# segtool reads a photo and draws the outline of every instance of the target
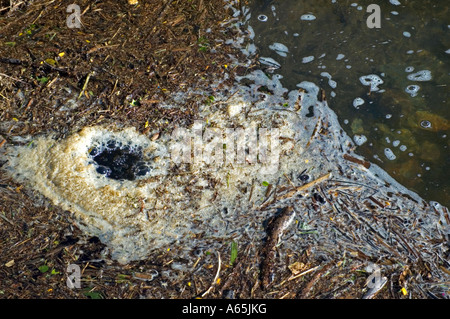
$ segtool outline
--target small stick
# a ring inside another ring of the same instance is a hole
[[[292,276],[287,280],[290,281],[296,279],[307,274],[308,273],[313,271],[320,267],[320,265],[317,266],[312,268],[311,268],[297,275],[293,276]]]
[[[307,184],[296,187],[292,190],[285,194],[277,198],[280,199],[284,199],[290,197],[291,197],[297,193],[307,189],[321,182],[330,178],[332,174],[330,173],[327,174],[322,176],[311,182],[307,183]]]
[[[87,86],[87,85],[92,74],[92,72],[91,72],[87,75],[86,80],[80,93],[78,97],[78,99],[80,99]]]
[[[219,276],[220,271],[221,267],[221,261],[220,254],[221,253],[217,252],[218,256],[218,268],[214,279],[211,285],[208,289],[208,290],[204,292],[201,296],[202,298],[210,292],[210,291],[216,283]]]

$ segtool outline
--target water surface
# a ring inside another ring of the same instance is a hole
[[[372,12],[366,12],[368,5],[376,1],[298,0],[273,1],[263,0],[253,0],[250,6],[251,15],[250,24],[254,31],[254,39],[260,57],[271,58],[280,64],[280,69],[267,64],[267,73],[272,72],[283,76],[282,83],[289,89],[295,89],[297,84],[303,81],[311,81],[322,87],[326,92],[329,105],[338,115],[342,126],[358,145],[357,152],[383,168],[398,181],[418,193],[426,199],[438,201],[450,207],[449,193],[450,188],[448,167],[450,167],[449,138],[450,121],[448,107],[450,41],[448,35],[450,31],[449,1],[409,1],[403,0],[377,1],[380,8],[380,28],[369,28],[366,22]]]

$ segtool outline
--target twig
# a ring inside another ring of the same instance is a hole
[[[87,76],[86,80],[80,93],[78,97],[78,99],[80,99],[87,86],[87,85],[92,74],[92,72],[90,72]]]
[[[313,271],[320,267],[320,265],[317,266],[312,268],[311,268],[297,275],[293,276],[292,276],[287,280],[290,281],[296,279],[307,274],[308,273]]]
[[[15,81],[22,82],[20,83],[28,84],[28,83],[21,80],[8,75],[3,73],[0,73],[0,76],[4,76],[9,78]]]
[[[219,276],[220,271],[221,267],[221,261],[220,254],[221,253],[217,252],[218,258],[218,268],[214,279],[211,285],[208,289],[208,290],[204,292],[201,296],[202,298],[209,293],[216,283]]]
[[[299,186],[295,188],[287,193],[277,198],[280,199],[284,199],[290,197],[291,197],[297,193],[307,189],[330,178],[332,174],[330,173],[327,174],[322,176],[313,181],[301,186]]]

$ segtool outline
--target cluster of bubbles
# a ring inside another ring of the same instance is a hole
[[[421,70],[415,73],[411,73],[412,72],[414,71],[414,67],[410,66],[409,65],[406,69],[405,67],[405,72],[410,73],[410,74],[407,75],[407,79],[411,81],[423,82],[424,81],[428,81],[432,80],[431,71],[427,70]],[[405,90],[406,93],[410,94],[411,97],[415,97],[420,88],[420,86],[415,84],[411,84],[406,87]]]
[[[142,146],[133,145],[131,141],[125,144],[119,141],[109,140],[92,147],[89,151],[89,156],[92,160],[91,164],[95,164],[97,173],[98,173],[112,179],[119,180],[135,180],[136,178],[144,176],[149,173],[151,168],[149,164],[143,160]]]
[[[360,77],[359,79],[362,84],[366,86],[370,86],[370,88],[371,92],[379,90],[378,85],[380,85],[384,83],[384,82],[378,75],[374,74],[368,74],[370,75],[365,75]]]

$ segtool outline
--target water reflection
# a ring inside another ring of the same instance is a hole
[[[304,80],[314,82],[325,89],[330,107],[337,113],[344,128],[357,144],[359,153],[382,167],[401,183],[416,191],[428,200],[436,200],[449,207],[450,177],[449,130],[448,101],[450,42],[450,18],[447,1],[384,1],[379,4],[381,11],[381,28],[368,28],[366,22],[370,14],[365,10],[372,1],[307,0],[303,1],[294,0],[274,1],[254,0],[251,4],[251,25],[255,33],[254,40],[263,62],[267,62],[267,71],[283,75],[282,83],[289,89],[295,89],[297,84]]]

